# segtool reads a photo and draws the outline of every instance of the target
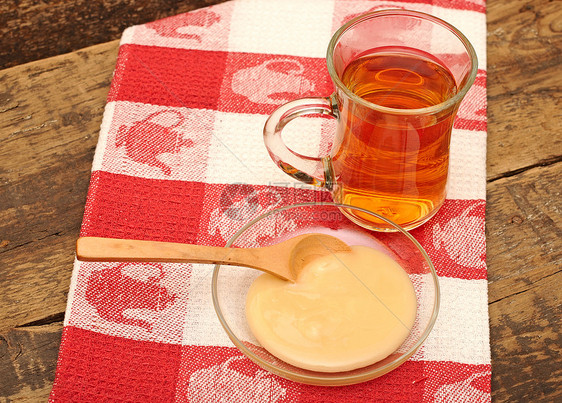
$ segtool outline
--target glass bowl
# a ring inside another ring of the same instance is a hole
[[[229,337],[236,347],[251,360],[264,369],[284,378],[307,384],[336,386],[360,383],[380,376],[398,367],[414,354],[427,337],[435,322],[439,307],[439,287],[436,273],[428,256],[421,246],[410,234],[394,223],[376,214],[364,209],[343,204],[329,203],[303,203],[275,209],[252,220],[242,227],[227,243],[227,247],[250,247],[267,246],[306,233],[324,233],[338,237],[349,245],[365,245],[382,251],[397,261],[408,274],[414,286],[417,300],[417,310],[414,325],[408,337],[396,351],[383,360],[361,368],[343,372],[320,372],[303,369],[284,362],[271,354],[261,346],[252,333],[246,321],[245,312],[246,295],[251,284],[263,272],[253,269],[215,265],[212,281],[212,297],[214,306],[220,322]],[[370,214],[396,228],[396,232],[372,232],[358,226],[345,217],[342,211],[348,214],[353,213]]]

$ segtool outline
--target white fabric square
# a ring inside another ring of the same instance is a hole
[[[212,157],[207,168],[206,178],[209,183],[245,183],[253,185],[290,184],[296,182],[277,167],[271,159],[264,144],[263,135],[263,129],[267,116],[260,115],[224,113],[217,112],[209,153]],[[296,151],[308,156],[318,156],[320,145],[322,119],[302,118],[293,121],[284,128],[283,133],[283,140]]]
[[[271,0],[264,1],[254,0],[235,2],[230,29],[229,51],[288,55],[314,57],[325,57],[327,47],[332,34],[333,1],[319,0],[310,0],[306,1],[290,0],[277,1]]]
[[[451,138],[450,153],[449,176],[447,191],[447,199],[462,199],[466,200],[477,199],[485,199],[486,191],[486,133],[477,131],[461,130],[454,129]]]
[[[189,286],[189,298],[190,302],[187,306],[182,344],[194,346],[215,346],[234,347],[219,321],[212,300],[211,288],[214,265],[194,264]],[[229,302],[221,305],[223,315],[233,332],[244,341],[256,344],[257,342],[248,327],[245,315],[245,308],[246,293],[254,279],[262,273],[256,270],[237,267],[224,267],[219,278],[219,299]]]
[[[422,346],[423,352],[423,359],[434,361],[450,361],[468,364],[491,363],[489,340],[487,294],[487,280],[464,280],[455,278],[439,277],[441,296],[441,304],[435,326]]]
[[[431,13],[435,16],[444,20],[452,25],[468,38],[476,52],[478,60],[478,68],[483,70],[486,69],[486,15],[483,13],[472,11],[451,9],[451,8],[434,7]]]
[[[213,265],[193,264],[192,274],[189,285],[189,303],[186,308],[186,316],[185,318],[182,345],[206,346],[210,345],[221,346],[233,346],[221,325],[214,310],[211,294],[211,284],[212,274],[214,267]]]
[[[96,152],[92,169],[118,174],[122,174],[154,179],[205,181],[205,165],[192,163],[192,161],[204,161],[208,159],[208,152],[215,111],[180,107],[170,107],[140,103],[119,101],[107,103],[102,123]]]

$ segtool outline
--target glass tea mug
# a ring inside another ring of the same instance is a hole
[[[336,90],[330,97],[311,97],[290,101],[273,112],[264,126],[264,142],[271,157],[278,167],[291,176],[303,182],[329,189],[335,202],[359,207],[376,213],[409,230],[422,225],[436,213],[445,200],[449,161],[449,146],[453,124],[459,105],[476,78],[477,70],[476,53],[467,38],[447,22],[427,14],[405,10],[383,10],[362,15],[342,26],[331,39],[327,53],[327,68]],[[323,114],[337,119],[336,131],[330,155],[320,157],[302,156],[284,145],[281,135],[284,126],[297,117],[311,114]],[[379,231],[393,231],[392,227],[381,220],[373,220],[372,215],[343,211],[351,220],[368,229]]]

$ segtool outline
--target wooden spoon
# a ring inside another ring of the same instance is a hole
[[[179,262],[220,264],[249,267],[263,271],[294,282],[305,264],[317,257],[326,255],[330,253],[350,251],[349,246],[339,239],[329,235],[321,234],[304,234],[271,246],[256,248],[231,248],[153,241],[120,239],[93,237],[82,237],[78,239],[76,250],[78,260],[87,261],[118,261],[141,262]]]

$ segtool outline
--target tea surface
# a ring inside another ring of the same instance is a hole
[[[342,80],[346,87],[360,97],[376,105],[399,109],[415,109],[433,106],[445,101],[458,92],[455,80],[446,68],[427,58],[413,54],[394,54],[376,53],[355,60],[348,65],[343,73]]]

